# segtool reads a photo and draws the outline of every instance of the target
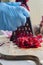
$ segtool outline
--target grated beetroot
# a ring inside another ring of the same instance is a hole
[[[18,37],[15,42],[16,44],[17,45],[19,46],[17,47],[24,48],[36,48],[41,47],[42,37],[41,35],[35,36],[34,36],[30,34],[31,35],[26,35],[21,37],[21,36]],[[14,42],[14,41],[13,40],[13,42]]]

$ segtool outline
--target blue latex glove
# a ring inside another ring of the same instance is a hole
[[[5,3],[11,6],[20,6],[21,4],[21,2],[7,2]]]
[[[26,17],[30,17],[30,12],[22,6],[20,6],[20,3],[14,3],[13,2],[5,3],[1,2],[3,3],[0,3],[0,30],[4,30],[15,31],[17,28],[18,27],[22,25],[25,25],[26,21]],[[16,6],[15,4],[16,4],[18,5]],[[13,6],[11,5],[13,4]]]

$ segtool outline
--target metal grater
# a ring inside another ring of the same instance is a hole
[[[11,35],[10,41],[12,41],[16,39],[17,39],[19,33],[20,34],[24,34],[25,32],[26,35],[31,34],[33,34],[32,27],[30,19],[30,17],[28,17],[25,25],[23,26],[18,27],[17,30],[12,32],[12,37]]]

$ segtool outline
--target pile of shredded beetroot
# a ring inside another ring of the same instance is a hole
[[[20,36],[15,40],[12,42],[15,42],[18,47],[23,48],[36,48],[41,47],[42,37],[42,35],[35,36],[31,35],[33,34],[27,35],[22,34],[24,35]]]

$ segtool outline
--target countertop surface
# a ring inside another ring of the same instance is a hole
[[[36,48],[27,48],[29,49],[18,48],[14,43],[10,42],[8,38],[3,38],[5,37],[1,38],[0,39],[1,40],[3,41],[0,41],[6,43],[1,46],[0,47],[0,53],[2,53],[8,55],[15,55],[13,56],[18,55],[33,55],[37,56],[40,60],[43,60],[43,43],[41,43],[42,47]]]
[[[36,65],[35,62],[31,61],[12,61],[0,60],[1,64],[4,65]]]

